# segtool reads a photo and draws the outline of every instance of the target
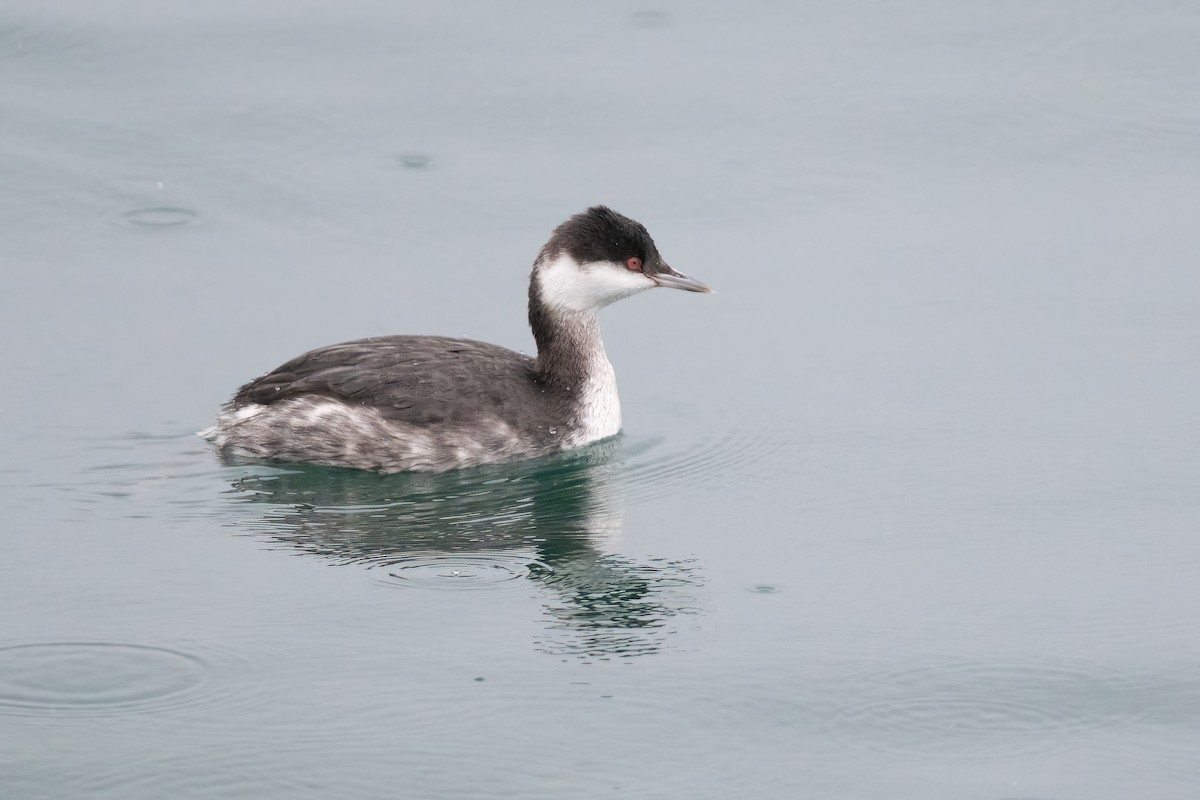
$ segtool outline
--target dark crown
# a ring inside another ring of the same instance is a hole
[[[632,257],[642,259],[645,273],[658,272],[661,258],[651,237],[643,224],[599,204],[573,216],[556,228],[541,253],[541,258],[552,258],[564,252],[580,263],[604,261],[622,264]]]

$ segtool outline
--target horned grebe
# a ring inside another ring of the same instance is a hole
[[[528,317],[537,347],[537,358],[478,341],[428,336],[392,336],[363,339],[313,350],[242,386],[225,406],[214,428],[205,434],[224,454],[388,472],[440,471],[539,456],[592,443],[618,434],[622,423],[614,372],[606,355],[598,326],[597,311],[613,302],[656,286],[711,293],[705,284],[674,271],[662,258],[643,224],[598,205],[558,225],[534,262],[529,288]]]

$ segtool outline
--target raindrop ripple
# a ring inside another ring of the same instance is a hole
[[[208,664],[193,655],[166,648],[134,644],[95,642],[58,642],[14,645],[0,648],[0,713],[22,714],[57,713],[110,714],[163,705],[195,690],[205,682]]]
[[[460,553],[413,553],[386,565],[387,577],[377,581],[385,585],[408,588],[448,590],[468,590],[487,589],[517,584],[521,579],[548,575],[553,571],[550,567],[522,553],[484,552]]]
[[[1134,679],[1096,664],[1068,662],[1032,663],[934,661],[929,664],[878,672],[868,677],[870,684],[861,691],[861,700],[836,709],[829,720],[830,735],[845,744],[871,752],[922,758],[993,758],[1044,752],[1067,746],[1079,735],[1133,721],[1141,712],[1139,693],[1143,688]]]

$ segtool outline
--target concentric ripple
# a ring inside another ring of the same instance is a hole
[[[654,437],[628,435],[621,446],[620,480],[623,496],[631,502],[646,502],[683,492],[694,493],[709,488],[727,490],[732,486],[750,485],[753,479],[779,475],[779,464],[795,461],[795,441],[780,431],[752,430],[744,426],[744,414],[736,416],[711,407],[694,408],[656,403],[645,409],[646,427],[662,434]]]
[[[190,207],[188,192],[172,180],[156,176],[129,176],[102,181],[100,187],[117,208],[106,215],[112,223],[125,227],[144,229],[160,229],[186,227],[198,224],[203,221],[203,216]]]
[[[874,673],[861,701],[838,709],[828,722],[833,736],[843,743],[873,752],[931,758],[991,758],[1041,752],[1066,746],[1079,735],[1132,721],[1140,714],[1139,686],[1133,679],[1098,665],[1085,663],[993,663],[939,662]]]
[[[378,581],[386,585],[411,588],[450,590],[468,590],[493,588],[528,578],[549,574],[553,570],[548,566],[521,553],[473,553],[428,553],[408,555],[386,567],[387,577]]]
[[[844,732],[855,731],[854,737],[839,737],[844,741],[871,751],[900,755],[928,757],[1000,757],[1048,750],[1044,732],[1051,729],[1062,735],[1062,718],[1056,711],[1005,699],[971,696],[951,697],[901,698],[845,708],[834,721],[835,728]]]
[[[174,228],[195,225],[201,221],[200,214],[188,208],[172,206],[153,206],[126,211],[115,218],[118,222],[127,226],[138,228]]]
[[[397,162],[402,166],[408,169],[416,170],[420,170],[429,166],[433,156],[426,153],[412,152],[407,152],[397,156]]]
[[[131,644],[94,642],[61,642],[40,644],[25,644],[0,648],[0,713],[114,713],[164,704],[194,690],[204,682],[208,666],[195,656],[165,648]]]
[[[179,516],[208,516],[226,511],[226,506],[213,506],[213,495],[227,485],[224,479],[227,471],[209,459],[208,446],[189,430],[168,429],[155,431],[138,431],[114,435],[94,435],[67,429],[43,429],[30,433],[37,443],[38,459],[26,462],[20,484],[51,494],[67,520],[90,522],[100,519],[127,519],[147,516],[153,508],[169,507]]]

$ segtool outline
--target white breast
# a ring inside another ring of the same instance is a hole
[[[602,349],[592,355],[593,362],[589,377],[581,388],[579,412],[579,427],[572,437],[572,446],[579,446],[616,435],[621,430],[621,411],[614,370]]]

